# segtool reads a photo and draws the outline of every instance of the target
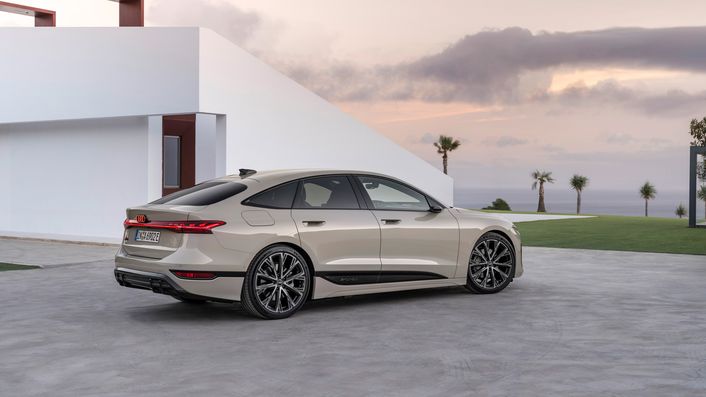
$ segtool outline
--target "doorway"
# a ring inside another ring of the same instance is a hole
[[[163,183],[162,194],[166,195],[194,186],[195,182],[195,123],[196,117],[193,113],[188,115],[179,115],[163,116],[162,130],[163,134],[163,151],[162,155],[163,170],[162,177]]]

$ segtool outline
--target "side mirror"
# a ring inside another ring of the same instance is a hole
[[[438,206],[434,205],[430,207],[429,211],[433,213],[438,213],[442,212],[443,208],[442,208]]]

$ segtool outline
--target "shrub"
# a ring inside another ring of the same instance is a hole
[[[511,209],[509,205],[506,201],[501,198],[498,198],[492,202],[490,206],[482,208],[485,210],[494,210],[511,211]]]
[[[687,215],[687,211],[683,204],[680,203],[677,207],[675,211],[675,214],[680,218]]]

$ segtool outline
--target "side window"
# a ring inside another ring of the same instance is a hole
[[[294,208],[301,209],[358,209],[360,208],[351,184],[346,176],[326,176],[312,178],[301,181],[295,202]]]
[[[383,210],[399,210],[428,211],[430,207],[425,195],[418,192],[400,183],[390,180],[382,178],[363,176],[359,176],[358,179],[372,202],[374,209]]]
[[[271,188],[263,192],[257,194],[243,202],[242,204],[260,207],[279,209],[291,209],[294,199],[298,182],[294,182],[291,182]]]

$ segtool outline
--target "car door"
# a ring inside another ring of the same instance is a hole
[[[443,277],[452,278],[456,271],[459,248],[459,226],[455,217],[445,208],[415,189],[395,180],[374,176],[359,175],[355,177],[358,186],[365,196],[368,204],[380,225],[381,231],[381,281],[400,281],[419,280]],[[434,204],[436,212],[432,211],[430,202]]]
[[[362,197],[354,191],[350,178],[345,175],[330,175],[307,178],[300,181],[292,211],[292,215],[297,227],[302,246],[312,255],[317,274],[326,276],[330,279],[341,278],[341,283],[350,284],[357,284],[376,281],[381,267],[380,254],[380,227],[374,215],[366,209]]]

